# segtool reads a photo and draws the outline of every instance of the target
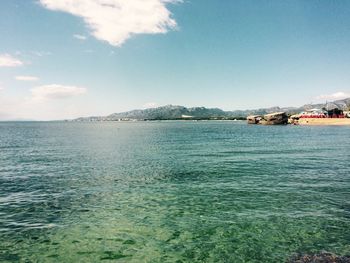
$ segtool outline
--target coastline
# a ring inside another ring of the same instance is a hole
[[[350,118],[300,118],[298,121],[298,125],[330,125],[335,126],[350,125]]]

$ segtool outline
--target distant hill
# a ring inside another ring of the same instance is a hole
[[[223,110],[216,108],[195,107],[191,108],[187,108],[183,106],[178,106],[169,105],[161,107],[147,109],[143,110],[135,110],[127,112],[121,113],[115,113],[106,117],[113,118],[120,118],[143,119],[176,119],[181,118],[184,116],[192,116],[197,118],[220,117],[228,115]]]
[[[339,100],[325,104],[308,104],[301,107],[286,107],[284,108],[276,107],[248,110],[224,111],[218,108],[193,107],[189,108],[183,106],[169,105],[160,107],[141,110],[134,110],[120,113],[116,113],[106,116],[100,116],[82,117],[72,121],[107,121],[130,120],[157,120],[192,119],[224,119],[245,118],[249,115],[262,115],[270,113],[283,111],[291,114],[298,113],[305,110],[313,108],[321,108],[325,107],[332,108],[337,108],[345,110],[350,109],[350,98]]]
[[[81,118],[76,119],[75,121],[96,121],[111,120],[109,121],[118,120],[156,120],[165,120],[174,119],[193,118],[199,119],[218,118],[228,118],[229,114],[223,110],[216,108],[212,108],[198,107],[188,108],[183,106],[169,105],[165,106],[141,110],[134,110],[126,112],[118,113],[114,113],[110,115],[106,116],[91,117]]]

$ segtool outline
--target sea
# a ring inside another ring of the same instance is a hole
[[[350,127],[312,126],[269,126],[249,125],[240,121],[155,121],[147,122],[0,122],[0,262],[236,262],[285,262],[294,255],[319,253],[325,251],[341,255],[350,255]]]

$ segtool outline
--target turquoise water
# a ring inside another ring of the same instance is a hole
[[[312,253],[324,250],[342,255],[350,254],[350,127],[249,126],[242,122],[146,122],[124,123],[30,123],[0,123],[0,262],[7,262],[257,262],[283,262],[294,253]]]

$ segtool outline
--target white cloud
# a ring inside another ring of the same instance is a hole
[[[86,88],[79,87],[73,86],[67,86],[56,84],[50,84],[52,85],[47,85],[36,87],[32,89],[31,90],[32,94],[32,98],[35,100],[56,99],[62,99],[77,96],[86,93]]]
[[[0,54],[0,67],[15,67],[22,66],[23,64],[23,62],[16,58],[15,58],[8,54]]]
[[[105,41],[114,46],[120,46],[129,38],[135,34],[151,34],[166,33],[169,29],[173,29],[177,26],[176,22],[172,17],[170,12],[166,7],[166,3],[174,3],[181,2],[181,0],[39,0],[44,7],[51,10],[66,12],[82,18],[95,38]]]
[[[38,77],[32,76],[16,76],[15,79],[21,81],[38,81],[39,79]]]
[[[86,36],[78,34],[74,34],[73,37],[79,40],[85,40],[88,38]]]
[[[350,97],[350,93],[341,92],[337,92],[332,94],[327,94],[321,95],[316,97],[316,99],[321,100],[338,100],[348,98]]]
[[[154,102],[149,102],[145,104],[142,106],[145,108],[154,108],[158,106],[158,104]]]

